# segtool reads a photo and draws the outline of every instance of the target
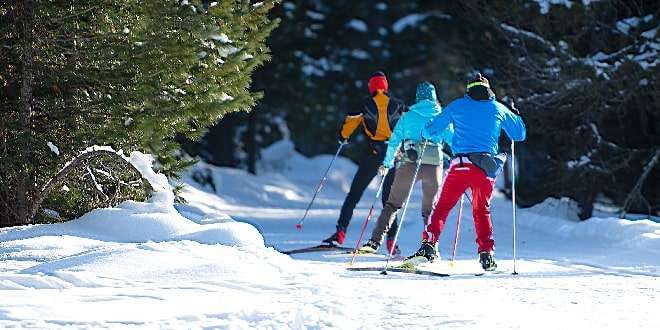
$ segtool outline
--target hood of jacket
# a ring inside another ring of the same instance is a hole
[[[416,113],[424,117],[433,117],[441,113],[441,106],[437,102],[428,99],[424,99],[411,106],[409,109],[410,112]]]

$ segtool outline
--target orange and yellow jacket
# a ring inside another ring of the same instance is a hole
[[[339,132],[341,139],[347,139],[351,136],[358,126],[362,125],[364,132],[371,142],[381,142],[386,141],[390,138],[393,128],[404,113],[408,110],[406,105],[398,99],[391,96],[387,93],[379,90],[371,96],[366,98],[356,107],[347,111],[343,124]]]

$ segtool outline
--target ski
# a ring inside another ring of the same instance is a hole
[[[438,277],[447,277],[451,276],[451,274],[435,272],[434,271],[422,270],[416,268],[398,267],[389,267],[386,272],[394,272],[414,274],[421,275],[433,276]],[[353,271],[378,271],[382,272],[385,268],[381,266],[382,267],[350,267],[346,269]]]
[[[353,251],[353,248],[339,246],[332,244],[322,244],[320,245],[303,248],[284,251],[280,251],[281,253],[289,255],[295,254],[306,253],[316,252],[329,251]]]
[[[352,250],[350,251],[342,251],[328,254],[324,254],[323,257],[328,258],[350,258],[354,255],[354,251]],[[377,253],[358,253],[357,256],[358,259],[386,259],[388,255]],[[396,261],[401,261],[405,258],[401,255],[393,256],[391,260]]]
[[[499,274],[511,274],[511,271],[509,270],[494,270],[490,271],[485,271],[473,274],[475,275],[473,276],[485,276]]]
[[[404,267],[401,266],[389,267],[386,272],[393,272],[404,273],[437,277],[445,277],[458,276],[462,277],[467,276],[473,276],[477,277],[493,275],[501,275],[511,273],[507,270],[497,270],[485,272],[473,273],[446,273],[428,270],[424,270],[417,268]],[[385,268],[381,266],[373,266],[371,267],[348,267],[347,270],[351,271],[355,271],[376,272],[374,271],[382,272]]]

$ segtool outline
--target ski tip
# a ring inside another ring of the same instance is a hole
[[[387,271],[385,270],[384,270],[379,273],[382,275],[388,275]]]
[[[519,275],[519,273],[515,271],[511,273],[513,274],[511,275]]]
[[[454,261],[450,261],[449,264],[450,267],[453,268],[455,267],[455,262]]]
[[[302,224],[299,223],[295,225],[295,226],[297,230],[301,230],[302,228]]]

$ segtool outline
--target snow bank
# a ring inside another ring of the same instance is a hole
[[[309,158],[303,156],[296,151],[293,143],[288,140],[282,140],[271,145],[262,152],[262,160],[260,164],[261,169],[264,175],[279,174],[283,174],[298,182],[307,182],[314,183],[314,188],[329,165],[334,155],[325,154]],[[340,156],[335,161],[330,172],[328,174],[328,181],[327,185],[331,188],[338,188],[345,192],[347,192],[357,167],[351,160]]]
[[[660,224],[647,219],[643,220],[629,220],[610,217],[595,217],[580,222],[576,215],[577,211],[577,206],[575,202],[565,199],[560,200],[549,198],[542,202],[530,208],[521,210],[521,226],[541,232],[576,241],[588,239],[606,242],[620,247],[631,248],[653,251],[660,251]]]
[[[109,242],[136,243],[152,241],[156,242],[186,240],[190,240],[208,244],[220,244],[236,246],[251,246],[264,247],[264,239],[252,225],[234,222],[226,216],[222,221],[204,221],[204,219],[196,219],[200,224],[184,217],[174,207],[174,196],[167,178],[162,174],[155,173],[152,169],[153,158],[139,152],[133,152],[128,159],[149,182],[155,190],[146,202],[125,201],[116,207],[93,210],[77,219],[61,224],[38,225],[11,229],[0,231],[0,241],[10,241],[42,236],[72,236]]]
[[[281,207],[304,208],[309,201],[324,172],[329,165],[334,155],[321,155],[310,158],[305,157],[295,151],[294,144],[288,140],[283,140],[273,144],[261,152],[262,158],[258,166],[256,176],[241,170],[229,168],[219,168],[201,162],[195,165],[189,173],[184,174],[183,178],[185,182],[204,190],[210,194],[218,194],[228,206],[235,205],[262,207],[268,206]],[[315,203],[315,207],[329,206],[328,196],[345,195],[350,187],[351,181],[357,167],[353,162],[340,156],[335,161],[323,189]],[[209,185],[194,182],[195,173],[200,173],[205,176],[209,176],[216,191]],[[212,209],[209,200],[195,200],[195,206],[209,205],[203,209]],[[341,207],[333,202],[332,207]],[[200,195],[196,195],[191,198],[198,199]],[[372,188],[377,187],[372,182]]]
[[[555,198],[547,198],[545,201],[524,209],[524,211],[546,216],[550,216],[573,221],[578,221],[580,220],[578,216],[579,208],[576,202],[568,198],[563,198],[559,199]]]

